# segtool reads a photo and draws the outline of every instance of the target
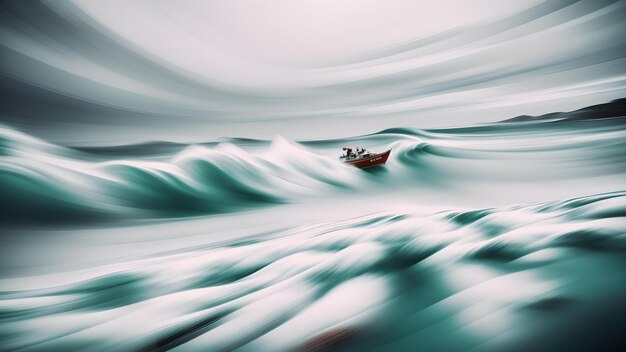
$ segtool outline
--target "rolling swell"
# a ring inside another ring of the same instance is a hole
[[[4,347],[9,349],[32,348],[44,350],[65,350],[97,344],[101,348],[132,350],[162,350],[178,346],[193,350],[229,350],[247,345],[250,350],[292,350],[309,341],[317,341],[332,331],[370,332],[360,336],[370,348],[383,349],[382,343],[418,339],[425,343],[434,343],[428,338],[413,335],[420,333],[428,334],[431,324],[448,319],[460,319],[468,306],[454,304],[459,300],[486,305],[484,319],[499,322],[497,312],[506,313],[509,319],[526,319],[528,312],[548,310],[553,315],[576,306],[577,289],[568,288],[577,281],[530,272],[577,261],[592,252],[622,256],[626,250],[626,239],[623,234],[626,192],[613,192],[552,202],[485,209],[455,209],[438,211],[380,212],[284,230],[284,235],[247,243],[228,242],[209,248],[184,247],[173,253],[162,253],[153,257],[85,270],[79,274],[68,272],[51,281],[25,280],[25,285],[6,280],[0,293],[0,315]],[[579,279],[596,280],[583,266],[580,272],[567,267],[567,272]],[[406,289],[421,299],[411,298],[412,305],[402,300]],[[469,324],[462,327],[464,332],[479,334],[480,328]],[[517,294],[501,295],[501,289],[518,287]],[[354,351],[363,348],[357,339],[347,341]],[[505,332],[507,326],[490,325],[490,331]],[[385,312],[404,318],[385,322]],[[458,331],[459,326],[446,325],[450,332]],[[605,275],[618,274],[618,266]],[[376,340],[378,334],[385,336],[387,340]],[[433,341],[440,347],[446,342]],[[402,312],[393,311],[400,305]],[[119,329],[128,325],[134,329]],[[412,282],[415,288],[405,287]]]
[[[16,231],[6,242],[7,262],[15,266],[15,275],[0,279],[0,349],[65,350],[97,348],[129,350],[231,350],[266,351],[345,347],[349,350],[412,350],[417,344],[428,350],[457,350],[479,346],[487,350],[510,350],[510,346],[489,346],[494,337],[519,332],[521,326],[532,328],[527,342],[544,333],[537,322],[574,320],[586,316],[588,307],[601,306],[626,288],[622,275],[626,221],[626,158],[622,152],[626,127],[594,121],[574,129],[525,122],[518,131],[508,123],[504,131],[444,130],[423,132],[398,129],[336,141],[322,141],[313,145],[288,141],[280,137],[269,143],[235,142],[187,146],[174,152],[160,149],[125,158],[56,146],[9,129],[2,130],[0,170],[3,224],[18,221],[66,222],[179,217],[230,212],[281,203],[305,204],[206,218],[148,223],[121,221],[53,231]],[[393,151],[385,167],[369,173],[339,163],[334,155],[343,144]],[[611,327],[625,309],[621,296],[596,328],[578,335],[600,337],[600,346],[613,344]],[[490,197],[500,204],[456,205],[463,201]],[[526,194],[551,200],[523,200]],[[453,199],[452,206],[439,199]]]
[[[354,170],[338,163],[333,159],[312,153],[295,144],[280,138],[274,141],[268,152],[260,155],[253,155],[231,144],[223,143],[211,148],[196,145],[188,147],[166,161],[129,160],[94,161],[88,154],[50,144],[5,128],[2,138],[3,159],[0,165],[0,176],[2,180],[2,216],[7,219],[22,220],[63,221],[70,218],[75,221],[114,217],[184,216],[225,212],[262,204],[286,202],[300,196],[311,195],[329,188],[342,189],[352,187],[345,180],[358,177]]]
[[[142,157],[102,160],[107,151],[98,150],[96,154],[51,144],[7,128],[0,129],[0,175],[3,186],[1,215],[5,221],[71,222],[115,218],[183,217],[236,211],[265,205],[298,202],[311,197],[332,197],[338,194],[372,192],[372,185],[376,185],[376,191],[391,191],[404,188],[450,193],[451,189],[462,187],[468,188],[479,182],[506,185],[511,190],[537,182],[569,180],[588,177],[618,177],[626,171],[626,160],[623,150],[626,127],[601,121],[577,122],[577,128],[571,130],[568,125],[560,129],[544,123],[524,124],[517,131],[509,124],[491,126],[489,130],[458,129],[423,131],[403,128],[389,129],[376,134],[336,140],[296,143],[277,137],[273,142],[231,140],[227,142],[189,146],[149,151],[142,147]],[[335,155],[342,145],[366,146],[373,151],[392,149],[391,157],[383,169],[364,172],[338,162]]]

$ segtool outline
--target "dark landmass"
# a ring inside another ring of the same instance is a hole
[[[502,122],[522,122],[537,121],[560,120],[570,120],[574,121],[583,120],[590,120],[626,117],[626,98],[622,98],[606,103],[587,107],[577,110],[569,112],[557,112],[536,116],[523,115],[501,121]]]

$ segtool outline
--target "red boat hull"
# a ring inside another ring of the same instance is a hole
[[[350,160],[343,161],[347,164],[357,167],[361,169],[366,168],[373,167],[385,164],[390,154],[391,150],[389,150],[383,153],[378,153],[372,154],[366,157]]]

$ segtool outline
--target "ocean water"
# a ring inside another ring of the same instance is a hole
[[[626,124],[621,118],[600,120],[500,123],[439,130],[389,129],[374,134],[330,140],[294,141],[278,136],[272,140],[226,138],[193,145],[159,142],[138,145],[79,148],[52,144],[8,127],[0,128],[0,160],[2,233],[0,291],[0,349],[32,351],[121,351],[176,350],[307,351],[330,350],[363,351],[491,351],[610,350],[621,346],[626,319]],[[377,151],[392,150],[386,166],[363,171],[340,163],[337,157],[344,145]]]

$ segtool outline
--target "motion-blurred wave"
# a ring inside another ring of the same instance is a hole
[[[117,146],[71,147],[50,143],[7,127],[0,128],[0,213],[5,234],[0,252],[6,273],[0,279],[0,350],[170,350],[248,351],[399,350],[459,351],[474,348],[485,351],[616,350],[622,343],[625,281],[622,276],[626,246],[626,124],[615,102],[601,108],[484,125],[435,130],[392,128],[370,135],[311,141],[223,139],[190,145],[164,142]],[[336,156],[344,145],[393,151],[385,167],[362,170],[342,164]]]
[[[50,350],[81,349],[164,350],[176,347],[186,350],[233,350],[256,351],[321,350],[332,347],[350,350],[376,349],[409,350],[416,342],[435,350],[460,350],[458,344],[500,350],[504,347],[489,338],[503,334],[540,334],[529,322],[538,314],[552,315],[575,311],[581,300],[590,300],[588,284],[610,287],[616,294],[626,286],[618,267],[594,278],[600,265],[611,263],[617,266],[626,249],[625,225],[626,192],[615,192],[560,201],[490,209],[429,211],[427,207],[409,213],[379,212],[336,221],[323,221],[313,225],[273,229],[270,233],[255,233],[252,239],[230,239],[215,244],[207,236],[200,246],[186,245],[141,259],[55,275],[0,281],[0,335],[5,349]],[[598,261],[588,252],[607,253],[604,261]],[[611,346],[618,341],[602,340],[595,346]],[[610,314],[600,326],[609,326]],[[451,337],[441,341],[441,332]],[[570,263],[583,263],[578,269]],[[541,345],[538,350],[551,350]]]
[[[116,147],[77,150],[48,143],[5,127],[0,135],[3,215],[6,219],[76,221],[110,217],[138,218],[187,216],[228,212],[275,203],[297,203],[309,198],[331,198],[351,194],[367,194],[408,190],[430,192],[437,196],[462,197],[464,189],[481,190],[484,194],[502,192],[502,198],[536,182],[536,191],[547,185],[554,191],[571,187],[579,180],[595,177],[612,180],[612,186],[624,183],[626,125],[611,119],[553,123],[533,122],[513,126],[504,123],[459,129],[439,130],[389,129],[376,134],[329,141],[292,142],[279,137],[272,141],[231,140],[200,145],[164,145],[150,144],[120,149]],[[336,156],[343,145],[359,145],[381,150],[392,149],[391,159],[384,168],[361,171],[340,163]],[[134,156],[120,159],[119,150],[135,151]],[[116,152],[107,156],[107,150]],[[597,186],[586,184],[584,188]]]

